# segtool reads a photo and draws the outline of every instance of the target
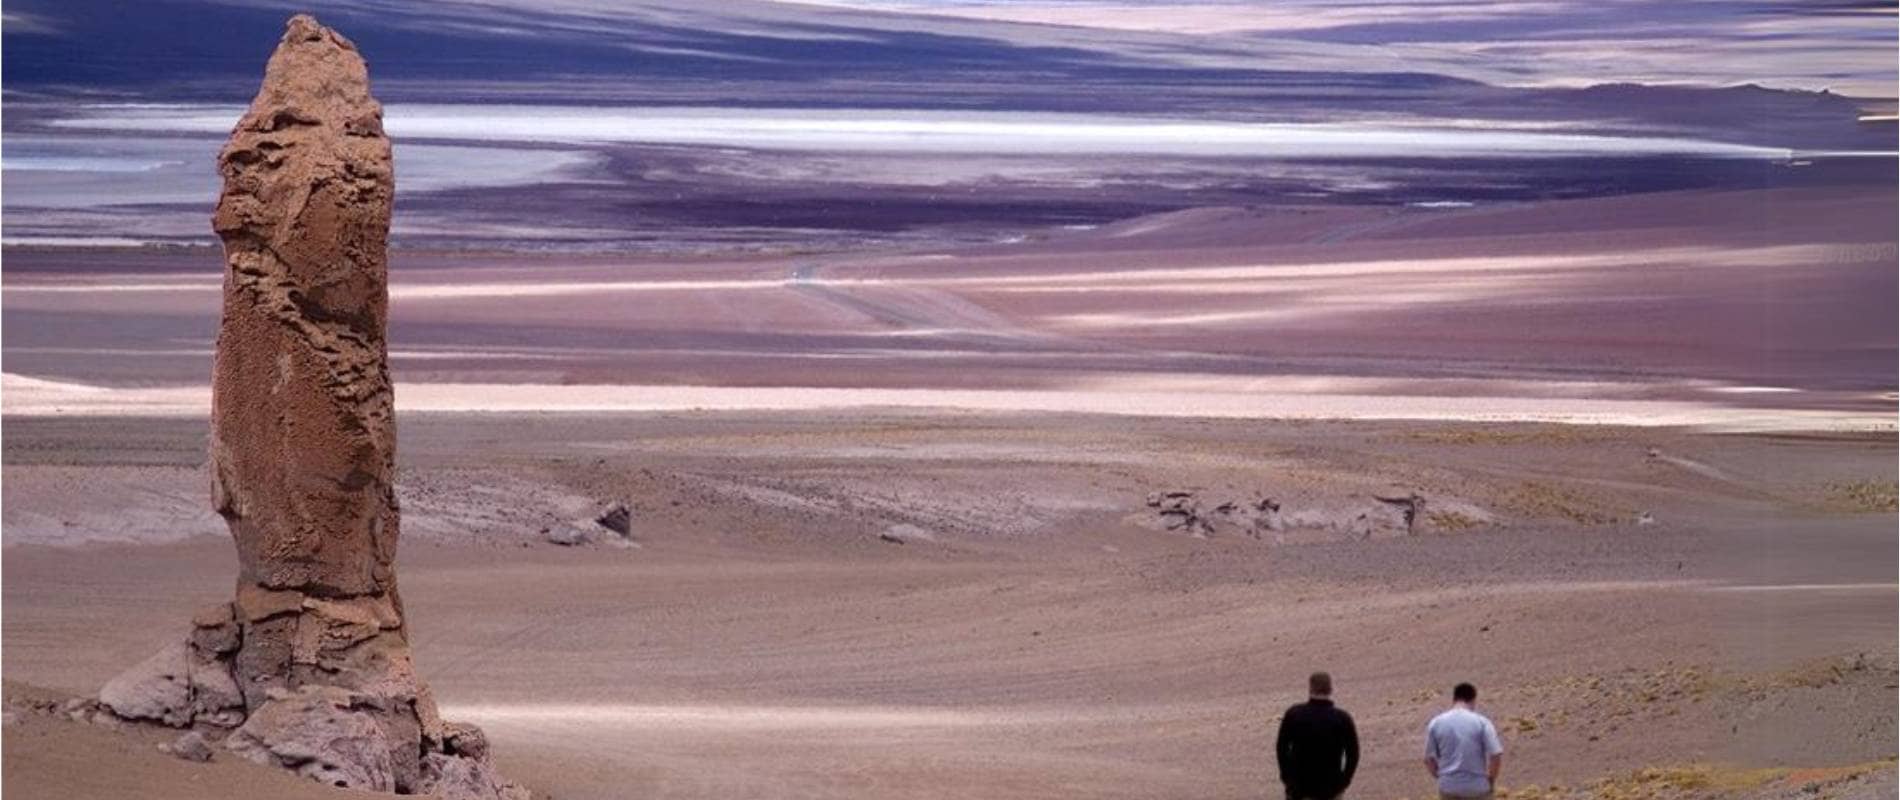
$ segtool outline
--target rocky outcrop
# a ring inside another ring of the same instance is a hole
[[[1426,499],[1420,494],[1414,492],[1404,496],[1375,496],[1376,500],[1394,508],[1400,513],[1407,534],[1417,534],[1426,506]]]
[[[160,751],[171,755],[182,760],[197,762],[206,762],[212,760],[214,753],[211,743],[201,732],[189,731],[173,741],[159,746]]]
[[[624,503],[615,503],[596,518],[596,524],[622,537],[631,537],[632,525],[632,516],[631,511]]]
[[[1165,530],[1186,532],[1202,539],[1211,536],[1223,529],[1236,530],[1254,538],[1260,538],[1265,531],[1281,529],[1280,504],[1272,498],[1260,497],[1245,501],[1227,500],[1207,505],[1197,492],[1186,490],[1171,490],[1152,493],[1146,498],[1146,505],[1153,510]]]
[[[506,788],[485,759],[452,750],[429,693],[414,672],[394,566],[400,524],[393,486],[395,430],[385,342],[387,298],[386,246],[394,184],[390,147],[363,60],[349,41],[305,15],[291,18],[256,97],[218,158],[225,185],[213,221],[226,255],[223,313],[214,368],[211,451],[213,506],[229,525],[241,566],[235,600],[199,611],[189,637],[106,684],[100,702],[122,718],[223,732],[228,749],[341,787],[424,794],[439,785],[488,787],[472,795],[458,787],[456,797],[502,797]]]

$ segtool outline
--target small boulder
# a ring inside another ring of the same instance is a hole
[[[444,800],[529,800],[531,794],[525,789],[502,779],[485,759],[470,758],[438,753],[430,753],[423,756],[419,786],[420,793]]]
[[[231,670],[228,660],[204,656],[203,652],[192,652],[188,664],[188,681],[191,691],[191,713],[194,722],[229,728],[243,723],[245,713],[244,698]]]
[[[1376,500],[1399,510],[1407,533],[1415,535],[1418,531],[1418,523],[1423,517],[1427,502],[1425,497],[1415,491],[1406,495],[1398,496],[1375,496]]]
[[[489,752],[488,743],[485,734],[479,727],[468,723],[447,722],[443,723],[443,749],[446,754],[486,761]]]
[[[588,532],[569,525],[555,525],[542,530],[543,539],[553,544],[566,547],[578,546],[588,544],[592,539]]]
[[[1253,528],[1252,533],[1257,539],[1265,531],[1281,531],[1285,529],[1285,523],[1281,513],[1281,504],[1274,499],[1263,497],[1251,504],[1254,511]]]
[[[213,758],[213,751],[211,745],[201,733],[193,731],[186,733],[170,743],[160,745],[160,750],[183,760],[198,762],[208,762]]]
[[[889,527],[879,534],[880,540],[890,543],[899,544],[906,544],[914,542],[930,542],[935,540],[934,536],[928,531],[916,526],[907,524],[897,524]]]
[[[189,649],[185,643],[177,642],[166,647],[107,682],[100,692],[99,701],[120,718],[152,720],[173,727],[182,727],[191,723],[193,715]]]
[[[191,634],[191,645],[202,653],[212,655],[229,653],[237,650],[240,644],[239,631],[234,614],[234,609],[230,603],[220,603],[200,608],[192,617],[193,630]]]
[[[370,714],[353,709],[351,692],[333,687],[305,686],[293,692],[277,691],[225,740],[224,747],[253,762],[281,767],[332,786],[386,792],[396,790],[390,745],[383,731]]]
[[[595,519],[597,524],[623,537],[631,536],[631,525],[632,521],[630,509],[624,503],[615,503]]]

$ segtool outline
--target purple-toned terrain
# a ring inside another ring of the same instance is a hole
[[[1272,752],[1279,713],[1325,668],[1364,740],[1351,798],[1434,796],[1418,760],[1421,732],[1456,681],[1474,681],[1508,748],[1498,796],[1531,800],[1886,800],[1896,792],[1896,402],[1900,402],[1894,6],[1857,0],[1169,0],[547,1],[11,0],[5,7],[0,306],[6,793],[22,797],[371,798],[249,763],[212,741],[209,762],[182,761],[176,735],[89,714],[82,698],[177,635],[194,608],[231,598],[232,546],[209,496],[207,421],[225,267],[209,219],[221,185],[214,162],[289,14],[310,10],[361,48],[395,153],[388,345],[400,444],[394,475],[409,644],[443,714],[486,729],[497,769],[542,795],[564,798],[1257,798],[1282,792]]]

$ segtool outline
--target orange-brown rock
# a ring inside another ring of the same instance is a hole
[[[494,773],[478,731],[444,725],[413,666],[394,567],[400,519],[393,489],[395,431],[385,343],[387,299],[386,252],[394,185],[391,152],[363,60],[349,41],[305,15],[294,16],[268,65],[262,87],[218,158],[225,185],[212,223],[226,250],[224,301],[214,369],[211,451],[213,505],[227,521],[239,555],[240,572],[234,601],[195,613],[190,637],[108,683],[100,701],[120,717],[217,732],[228,750],[339,786],[483,800],[526,794]]]
[[[227,254],[223,310],[214,371],[212,461],[214,506],[230,522],[245,582],[326,597],[392,592],[398,522],[392,482],[395,438],[392,395],[386,364],[386,245],[394,186],[390,144],[382,129],[380,104],[370,96],[366,65],[350,42],[306,15],[294,18],[269,62],[262,87],[218,158],[225,185],[213,221]]]

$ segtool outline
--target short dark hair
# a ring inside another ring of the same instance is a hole
[[[1309,693],[1314,696],[1329,696],[1332,691],[1332,679],[1327,672],[1320,671],[1312,673],[1309,678]]]
[[[1477,694],[1475,686],[1468,682],[1459,684],[1453,688],[1453,697],[1455,701],[1470,702],[1475,701]]]

